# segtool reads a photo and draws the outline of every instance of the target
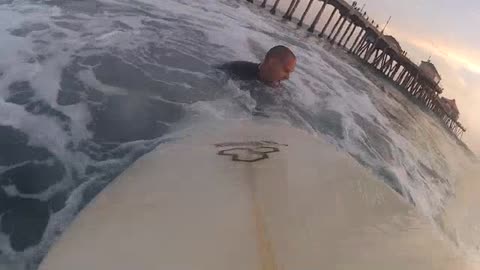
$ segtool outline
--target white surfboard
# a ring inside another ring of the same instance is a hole
[[[399,196],[350,157],[324,142],[306,133],[283,124],[267,122],[239,121],[213,125],[168,145],[162,145],[137,161],[103,191],[79,215],[53,247],[40,266],[44,270],[153,270],[253,270],[366,269],[413,270],[466,269],[462,258],[436,233],[431,224]]]

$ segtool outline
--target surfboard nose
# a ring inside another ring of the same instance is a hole
[[[264,270],[331,269],[353,270],[366,269],[420,270],[467,269],[463,259],[437,233],[428,221],[398,195],[349,156],[340,152],[333,146],[300,130],[275,122],[238,121],[217,123],[214,128],[206,127],[191,134],[188,139],[161,146],[138,160],[103,191],[84,209],[51,250],[39,268],[43,270],[78,269],[106,270],[147,269]]]

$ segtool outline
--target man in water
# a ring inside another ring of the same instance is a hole
[[[221,66],[220,68],[228,73],[234,80],[249,81],[259,81],[269,86],[274,87],[280,86],[280,82],[284,80],[288,80],[290,75],[294,71],[296,64],[296,57],[290,49],[284,46],[279,45],[272,48],[268,51],[261,63],[256,63],[244,61],[236,61],[227,63]]]

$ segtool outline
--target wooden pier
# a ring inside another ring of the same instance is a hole
[[[288,9],[283,15],[284,20],[292,20],[295,14],[299,17],[298,26],[304,26],[308,13],[313,15],[312,4],[316,1],[320,1],[321,5],[313,20],[308,26],[307,31],[317,33],[319,37],[327,39],[333,44],[343,47],[349,52],[380,72],[411,97],[415,99],[437,115],[456,136],[460,139],[466,130],[458,120],[458,115],[452,115],[441,101],[440,95],[443,91],[439,84],[440,80],[435,77],[436,68],[428,61],[418,65],[411,61],[394,37],[385,34],[366,17],[366,13],[357,6],[357,2],[349,3],[343,0],[271,0],[273,4],[269,13],[276,14],[281,1],[289,2]],[[316,31],[318,23],[323,15],[329,16],[325,24]],[[301,1],[308,1],[306,9],[302,11],[297,9]],[[267,0],[262,0],[260,7],[264,8],[269,4]],[[333,11],[329,14],[324,14],[327,6],[331,6]],[[334,22],[332,29],[327,28]],[[252,4],[253,0],[246,0]]]

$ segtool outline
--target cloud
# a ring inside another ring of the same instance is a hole
[[[400,29],[395,29],[389,28],[390,32],[408,47],[407,51],[411,51],[412,55],[424,55],[433,54],[435,63],[440,72],[443,76],[442,84],[446,87],[444,95],[457,99],[457,103],[461,111],[460,120],[468,129],[464,139],[474,152],[480,155],[480,122],[478,118],[479,113],[478,104],[480,104],[480,89],[475,89],[480,83],[480,54],[474,50],[469,50],[466,48],[468,44],[462,43],[453,43],[443,40],[439,37],[434,37],[404,32]]]
[[[458,69],[462,68],[473,73],[480,74],[480,55],[473,50],[469,50],[450,45],[448,43],[436,40],[432,42],[433,39],[423,37],[419,37],[405,34],[397,30],[396,32],[396,36],[400,37],[401,40],[410,44],[420,49],[431,53],[435,56],[441,57],[453,67]]]

